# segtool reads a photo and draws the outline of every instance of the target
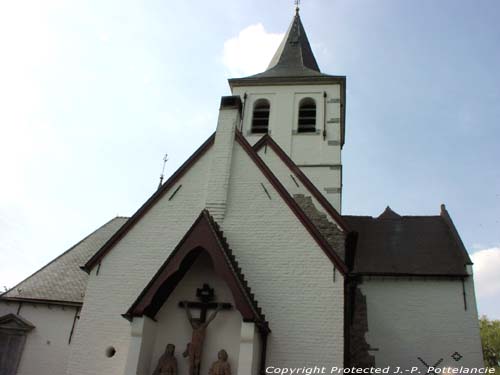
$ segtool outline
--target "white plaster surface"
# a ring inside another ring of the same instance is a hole
[[[75,314],[75,307],[64,307],[51,305],[23,303],[20,312],[20,316],[32,323],[36,327],[32,331],[28,332],[24,349],[18,369],[17,375],[64,375],[66,371],[67,360],[70,352],[70,345],[68,342]],[[16,314],[19,305],[16,303],[10,303],[0,302],[0,316],[10,313]]]
[[[472,278],[466,280],[467,311],[464,306],[461,280],[419,279],[372,278],[363,282],[360,287],[367,300],[368,327],[367,340],[371,347],[379,350],[370,352],[376,357],[376,366],[416,366],[423,370],[427,370],[416,357],[420,357],[432,366],[442,358],[441,367],[482,367],[483,363],[474,290]],[[457,362],[450,357],[456,351],[464,357]]]

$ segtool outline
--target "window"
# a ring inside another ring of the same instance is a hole
[[[315,101],[311,98],[305,98],[300,101],[299,107],[298,126],[298,133],[315,132],[316,130],[316,105]]]
[[[260,99],[255,102],[253,110],[253,115],[251,129],[252,133],[267,133],[268,131],[269,120],[270,108],[270,104],[268,100],[264,99]]]

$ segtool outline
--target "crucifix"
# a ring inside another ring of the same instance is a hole
[[[201,360],[204,339],[206,334],[206,329],[212,320],[213,321],[220,310],[229,310],[232,306],[228,303],[217,303],[212,301],[215,299],[214,289],[205,283],[202,288],[197,289],[196,295],[201,302],[193,302],[183,301],[179,302],[179,307],[183,307],[185,309],[188,320],[193,330],[192,335],[191,342],[187,344],[187,347],[183,354],[184,357],[189,357],[189,375],[199,375]],[[191,311],[191,309],[200,309],[200,318],[193,318]],[[208,318],[207,317],[208,310],[214,310]]]

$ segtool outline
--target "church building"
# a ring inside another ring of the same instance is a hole
[[[226,374],[250,375],[277,373],[284,368],[341,367],[409,369],[417,368],[420,374],[432,373],[432,368],[484,367],[483,363],[471,260],[444,205],[433,216],[403,216],[388,208],[376,217],[342,214],[342,152],[346,131],[346,76],[321,73],[297,10],[283,40],[265,72],[247,77],[229,79],[231,95],[221,98],[216,131],[192,155],[130,218],[115,217],[31,276],[0,296],[0,375],[171,375]]]

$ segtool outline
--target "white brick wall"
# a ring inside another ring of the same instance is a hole
[[[300,181],[296,175],[291,172],[291,171],[278,156],[271,147],[264,147],[259,150],[258,154],[291,195],[302,194],[306,196],[310,196],[316,209],[322,213],[326,214],[330,222],[335,223],[335,219],[322,207],[312,194]],[[292,174],[296,182],[296,184],[291,176]],[[340,199],[340,194],[338,194],[338,198]],[[314,184],[314,181],[310,181]]]
[[[375,356],[377,366],[416,366],[426,371],[425,367],[416,357],[420,357],[431,366],[443,357],[442,367],[479,367],[483,366],[473,281],[471,276],[466,281],[467,311],[464,307],[461,280],[430,279],[374,278],[365,281],[359,286],[367,298],[368,330],[366,337],[371,347],[379,350],[370,352]],[[464,358],[457,362],[450,357],[457,350]]]
[[[219,112],[217,131],[213,149],[206,195],[206,206],[212,214],[217,221],[223,219],[226,207],[227,194],[232,152],[236,126],[239,122],[239,113],[237,109],[224,109]]]
[[[75,314],[75,308],[40,304],[35,304],[23,303],[20,312],[20,316],[29,321],[36,327],[28,333],[22,357],[18,369],[17,375],[64,375],[66,371],[67,360],[70,352],[70,345],[68,342]],[[16,314],[19,305],[16,303],[10,303],[0,302],[0,316],[10,313]]]
[[[103,259],[98,276],[96,276],[96,268],[92,271],[87,288],[79,329],[77,332],[68,367],[68,375],[122,374],[124,369],[130,333],[130,323],[121,317],[131,305],[192,224],[204,207],[208,166],[211,158],[209,150],[181,179],[129,232]],[[108,358],[103,354],[108,346],[114,346],[118,352],[114,357]],[[180,184],[182,187],[171,201],[167,200],[171,194]]]
[[[341,178],[340,171],[330,169],[329,164],[341,164],[341,132],[339,120],[341,115],[341,107],[339,102],[332,102],[331,99],[340,100],[340,84],[321,85],[298,85],[235,87],[232,95],[247,96],[245,107],[242,132],[251,144],[255,143],[263,134],[251,134],[251,128],[253,105],[259,98],[267,98],[270,102],[270,110],[269,131],[271,136],[297,165],[314,165],[314,167],[302,168],[304,172],[316,184],[318,188],[339,212],[341,208],[341,193],[326,193],[324,188],[341,188]],[[298,112],[300,99],[307,97],[313,98],[316,102],[317,109],[316,124],[317,134],[296,134],[298,123]],[[327,120],[326,127],[326,139],[323,138],[323,133],[325,115]],[[326,115],[325,113],[323,93],[327,93]]]
[[[267,365],[284,366],[325,365],[343,365],[343,279],[338,271],[335,284],[333,280],[333,265],[282,199],[239,145],[234,145],[227,213],[222,227],[229,243],[253,291],[269,322],[272,332],[269,337]],[[261,187],[262,182],[272,197],[271,201]]]

